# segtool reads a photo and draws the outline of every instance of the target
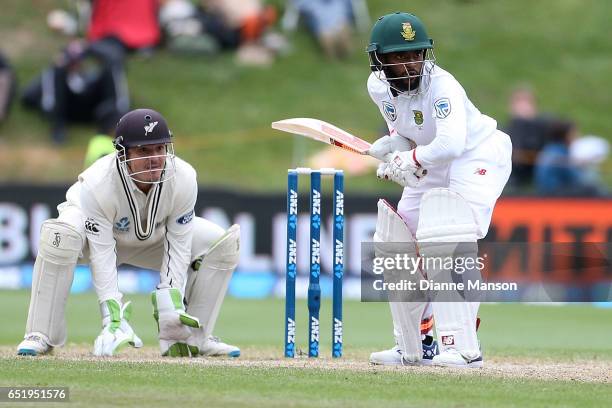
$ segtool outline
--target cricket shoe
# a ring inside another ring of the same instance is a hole
[[[34,333],[27,334],[22,342],[18,346],[17,354],[23,356],[34,356],[47,354],[51,352],[53,348],[49,345],[49,341],[47,336],[41,333],[37,332],[32,332]]]
[[[199,354],[205,356],[219,356],[240,357],[240,350],[238,347],[221,342],[219,338],[214,336],[208,336],[208,337],[199,348]]]
[[[378,352],[371,353],[370,358],[370,363],[378,365],[411,365],[402,361],[402,352],[397,345],[390,349]],[[423,353],[422,360],[417,364],[420,365],[428,366],[432,364],[432,360],[439,352],[437,342],[430,336],[428,336],[422,343]]]
[[[466,368],[483,368],[483,358],[481,353],[476,359],[468,359],[463,356],[460,352],[454,349],[448,349],[439,354],[434,357],[432,361],[432,365],[437,366],[449,367]]]

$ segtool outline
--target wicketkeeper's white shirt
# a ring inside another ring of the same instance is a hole
[[[161,246],[162,240],[164,251],[160,273],[160,287],[175,287],[183,289],[191,256],[194,210],[198,190],[195,170],[187,163],[179,158],[175,158],[176,170],[175,177],[154,187],[146,194],[139,190],[133,181],[119,171],[115,153],[100,159],[78,176],[78,181],[66,192],[67,201],[59,206],[60,218],[62,211],[70,207],[78,207],[82,211],[89,250],[89,259],[95,286],[101,301],[106,297],[119,296],[117,276],[117,252],[145,253],[148,248]],[[141,226],[137,226],[139,218]]]

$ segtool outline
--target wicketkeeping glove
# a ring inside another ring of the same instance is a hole
[[[175,288],[164,288],[152,292],[152,300],[154,312],[154,317],[158,325],[160,349],[162,356],[181,357],[194,357],[198,355],[198,347],[189,340],[192,335],[192,328],[199,328],[200,324],[197,318],[186,313],[184,309],[181,292]]]
[[[132,311],[131,302],[127,302],[123,305],[118,301],[114,299],[109,299],[101,304],[101,309],[103,317],[103,329],[95,341],[94,346],[94,356],[111,356],[127,345],[139,348],[143,346],[142,341],[134,332],[129,323]]]

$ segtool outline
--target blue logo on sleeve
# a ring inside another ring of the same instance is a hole
[[[395,121],[397,118],[397,112],[395,106],[389,102],[383,100],[382,104],[383,108],[383,111],[386,117],[391,121]]]
[[[443,119],[449,116],[451,112],[451,107],[450,100],[447,98],[440,98],[434,102],[434,105],[436,113],[436,117],[440,119]]]
[[[184,225],[192,221],[194,214],[194,210],[192,210],[190,211],[184,215],[178,218],[177,221],[178,224]]]

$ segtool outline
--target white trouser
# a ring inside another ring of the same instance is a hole
[[[405,188],[398,206],[398,212],[406,222],[411,232],[416,235],[419,217],[419,208],[422,195],[430,189],[438,187],[446,188],[461,195],[468,203],[473,210],[478,228],[478,238],[484,238],[488,231],[490,224],[494,206],[508,180],[511,170],[511,158],[512,146],[509,136],[498,130],[476,148],[467,152],[451,162],[445,165],[428,168],[428,173],[417,188]]]
[[[150,245],[142,247],[117,247],[117,265],[126,264],[149,269],[156,270],[161,269],[164,252],[164,240],[160,239],[151,243]],[[206,252],[214,242],[218,240],[226,231],[216,224],[203,218],[198,217],[194,217],[193,235],[190,261],[192,261]]]
[[[432,189],[442,187],[458,193],[467,201],[473,211],[476,221],[478,238],[484,238],[488,232],[495,204],[510,176],[512,146],[509,136],[498,130],[476,148],[447,164],[439,166],[428,168],[428,173],[417,188],[405,188],[397,209],[399,214],[403,218],[412,234],[416,236],[419,219],[420,204],[423,194]],[[429,303],[424,310],[423,318],[429,318],[432,313],[432,308]],[[394,322],[394,334],[397,338],[399,332],[399,322]],[[472,304],[475,314],[478,308],[478,303]]]
[[[44,263],[37,258],[37,264],[44,265],[39,268],[37,280],[43,282],[37,290],[32,293],[31,303],[26,332],[40,332],[50,337],[51,345],[58,346],[63,344],[66,338],[65,317],[65,301],[61,299],[57,300],[51,299],[58,293],[68,295],[72,282],[74,265],[66,265],[67,270],[60,276],[51,275],[52,271],[45,271]],[[189,291],[196,296],[203,295],[211,298],[202,312],[208,320],[207,335],[211,332],[214,326],[220,305],[225,295],[233,269],[217,273],[211,272],[210,278],[202,279],[194,279],[196,272],[190,267],[186,270],[187,275],[186,283],[203,282],[209,286],[215,293],[208,293],[204,287]],[[117,264],[128,264],[149,269],[160,270],[164,251],[164,245],[163,240],[159,240],[142,247],[130,247],[120,246],[116,247],[117,255]],[[194,221],[191,261],[207,253],[210,247],[225,234],[225,230],[212,222],[195,216]],[[84,227],[85,223],[85,218],[80,208],[69,204],[62,204],[60,208],[60,213],[56,222],[67,224],[74,229],[74,233],[81,236],[83,244],[80,250],[79,264],[89,264],[88,249]],[[43,315],[37,312],[36,307],[51,310],[50,314]],[[98,298],[109,298],[108,294],[99,293],[96,287]],[[209,268],[200,268],[200,274],[209,272]],[[63,287],[54,289],[58,284]],[[102,281],[109,281],[105,277]],[[39,293],[42,289],[46,293]],[[48,292],[53,289],[54,293]]]
[[[155,241],[146,241],[138,246],[122,246],[118,245],[116,249],[117,257],[117,265],[126,264],[153,270],[160,270],[165,249],[163,238]],[[207,252],[211,245],[221,237],[226,232],[223,228],[212,222],[200,217],[194,217],[193,236],[191,251],[191,261]],[[78,207],[71,205],[62,205],[60,209],[58,220],[69,224],[74,227],[77,231],[80,231],[85,243],[81,255],[78,260],[78,264],[89,264],[89,249],[86,243],[84,225],[85,218],[82,212]],[[109,298],[104,294],[98,293],[99,298]],[[108,279],[100,279],[103,281],[108,281]]]

